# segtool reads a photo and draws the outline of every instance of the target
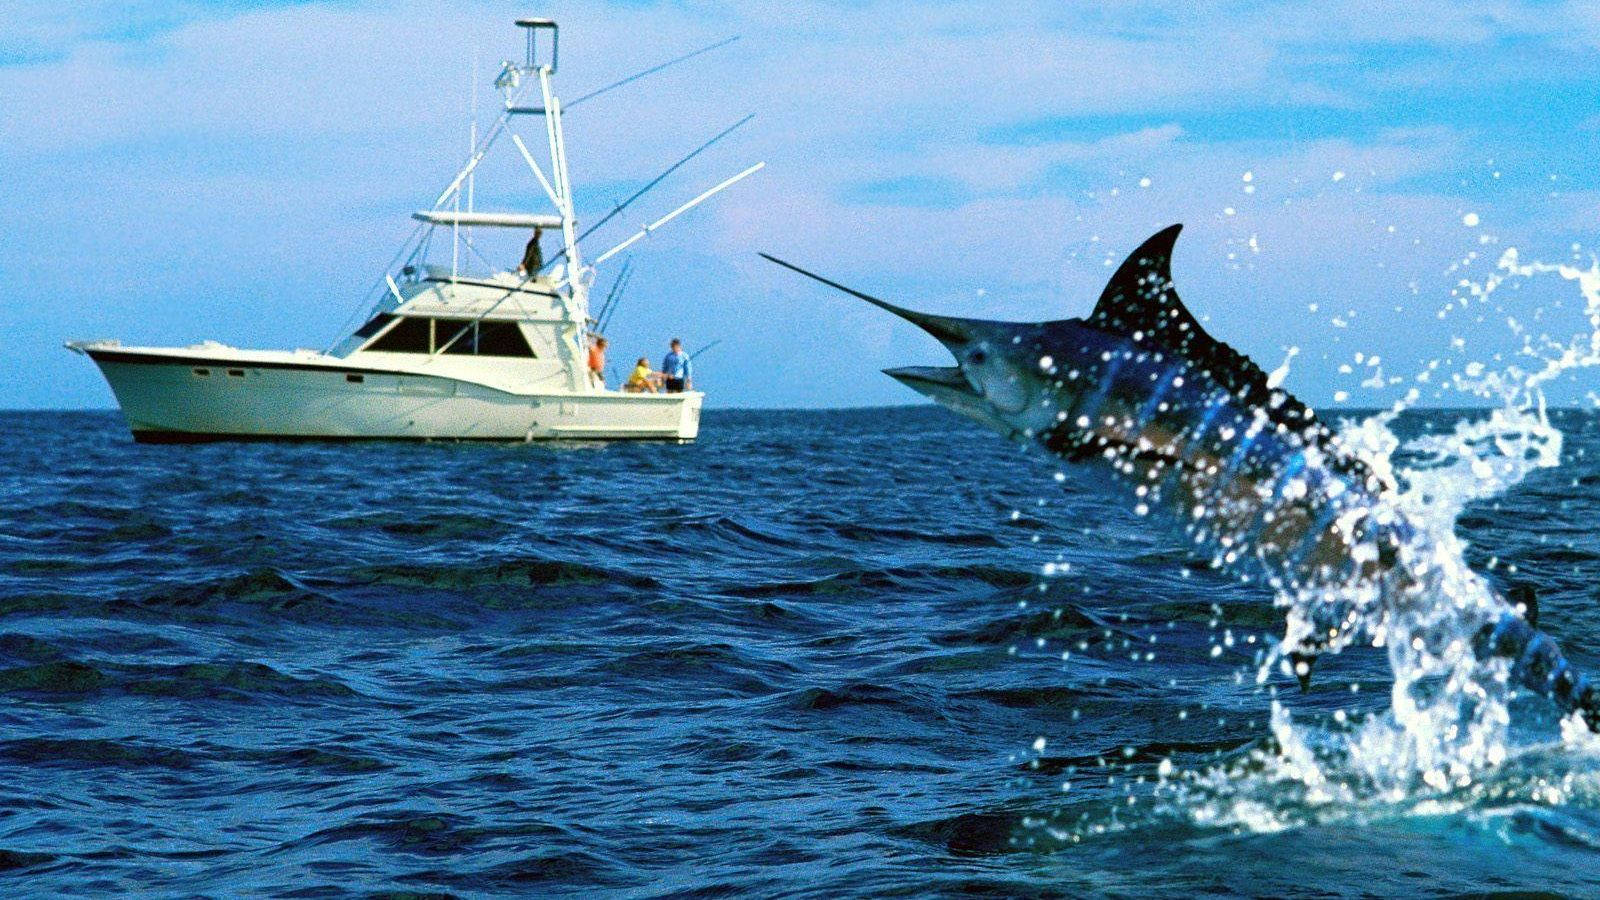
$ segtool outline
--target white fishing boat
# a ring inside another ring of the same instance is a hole
[[[266,438],[373,439],[652,439],[688,441],[697,437],[703,392],[633,393],[609,388],[590,376],[588,350],[598,322],[590,316],[589,292],[599,266],[668,221],[761,168],[759,163],[716,185],[586,263],[580,252],[565,146],[561,103],[551,88],[557,62],[558,28],[550,19],[520,19],[527,47],[524,63],[505,63],[495,81],[504,106],[481,142],[474,129],[470,158],[429,209],[416,212],[417,229],[377,287],[379,297],[361,327],[329,351],[239,349],[212,342],[184,347],[123,346],[118,340],[72,341],[66,346],[93,359],[108,382],[138,442]],[[473,209],[475,171],[491,147],[508,136],[551,206],[549,212],[490,212]],[[462,249],[477,228],[548,229],[560,232],[560,251],[537,271],[474,272],[464,267]],[[542,166],[513,126],[527,120],[541,122],[547,158]],[[449,229],[450,262],[438,265],[427,258],[437,228]],[[523,105],[535,90],[541,105]]]

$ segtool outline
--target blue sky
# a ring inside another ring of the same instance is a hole
[[[485,111],[497,62],[521,53],[513,16],[551,14],[564,25],[559,91],[570,97],[678,53],[737,33],[740,42],[571,111],[567,128],[581,216],[591,220],[702,140],[751,111],[759,118],[680,171],[595,240],[590,252],[754,160],[768,169],[638,246],[635,279],[612,330],[614,356],[659,355],[668,336],[725,341],[701,360],[700,383],[720,406],[852,406],[913,400],[879,368],[941,361],[938,349],[910,327],[759,261],[763,249],[911,306],[977,317],[1035,319],[1087,314],[1113,262],[1157,227],[1184,221],[1175,274],[1181,294],[1213,332],[1273,368],[1298,347],[1287,385],[1315,405],[1386,403],[1431,358],[1490,360],[1518,346],[1503,319],[1534,320],[1560,338],[1584,328],[1570,284],[1534,283],[1496,308],[1438,313],[1464,278],[1481,279],[1508,246],[1542,261],[1585,260],[1600,225],[1600,6],[1539,2],[1067,4],[969,3],[421,3],[395,2],[34,4],[0,1],[0,277],[0,343],[7,360],[0,407],[110,407],[113,400],[91,364],[60,348],[66,338],[117,337],[128,343],[327,347],[410,229],[409,212],[430,202],[465,156],[474,65]],[[538,189],[507,159],[480,182],[483,206],[531,204]],[[1340,371],[1358,351],[1404,382],[1377,390]],[[1597,385],[1578,380],[1554,386],[1554,400],[1575,403]],[[490,248],[513,260],[515,239]]]

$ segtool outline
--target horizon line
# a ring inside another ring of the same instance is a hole
[[[936,402],[920,402],[829,406],[706,406],[704,412],[837,412],[929,408],[941,408]],[[39,413],[121,413],[120,407],[17,407],[13,408],[0,408],[0,415]],[[1490,405],[1460,405],[1456,406],[1416,406],[1407,408],[1402,412],[1492,412],[1505,407]],[[1389,406],[1351,407],[1324,407],[1320,409],[1312,405],[1312,410],[1320,416],[1326,413],[1373,414],[1388,411]],[[1546,405],[1545,409],[1550,412],[1600,412],[1600,406]]]

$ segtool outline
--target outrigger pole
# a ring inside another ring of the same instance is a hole
[[[727,179],[657,220],[645,226],[631,237],[595,258],[590,266],[597,266],[633,244],[647,236],[668,222],[736,183],[764,168],[766,162],[762,161]]]
[[[602,254],[586,267],[591,270],[675,218],[736,183],[765,167],[765,161],[754,165],[711,188],[659,219],[646,226],[627,240]],[[473,320],[480,321],[512,296],[513,292],[508,290],[503,296]],[[554,287],[569,287],[576,283],[575,274],[569,266],[568,272]],[[531,272],[524,282],[531,281],[533,277]]]
[[[749,114],[702,144],[693,151],[670,166],[651,181],[628,198],[615,206],[612,210],[578,236],[577,242],[581,242],[659,184],[673,172],[734,131],[755,118],[755,114]],[[516,136],[512,137],[542,182],[543,177],[529,154]],[[546,268],[561,260],[565,254],[564,249],[546,262]]]

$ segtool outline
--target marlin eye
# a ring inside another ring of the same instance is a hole
[[[986,361],[987,357],[983,350],[973,350],[968,357],[968,361],[972,364],[977,365],[981,365]]]

